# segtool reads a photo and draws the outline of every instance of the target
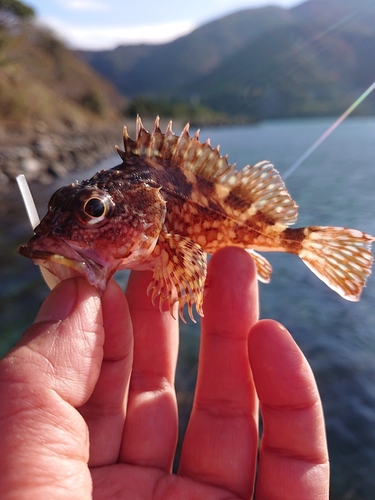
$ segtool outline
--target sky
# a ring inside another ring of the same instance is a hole
[[[22,0],[28,5],[34,8],[39,22],[53,29],[56,34],[71,47],[92,50],[112,49],[121,44],[152,43],[165,43],[188,33],[197,27],[210,21],[241,9],[263,7],[267,5],[275,5],[287,8],[300,4],[303,0],[191,0],[187,1],[175,0],[29,0]]]

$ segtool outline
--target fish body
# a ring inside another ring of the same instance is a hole
[[[191,317],[194,303],[199,314],[203,314],[202,303],[206,269],[207,254],[229,245],[242,247],[250,252],[255,261],[259,279],[268,283],[272,270],[270,263],[256,251],[282,251],[298,255],[318,277],[347,300],[357,300],[370,273],[373,258],[370,249],[374,237],[358,230],[335,227],[312,226],[303,228],[291,228],[297,219],[298,208],[288,193],[279,174],[269,162],[265,161],[238,171],[207,142],[199,142],[199,132],[190,138],[188,125],[178,137],[173,133],[171,122],[163,135],[156,118],[153,133],[148,133],[138,116],[136,124],[136,140],[131,140],[124,126],[124,150],[116,148],[123,162],[109,170],[99,172],[90,179],[61,188],[51,198],[46,216],[36,228],[34,237],[19,249],[21,254],[31,258],[59,280],[74,274],[83,275],[102,292],[114,273],[121,269],[153,269],[153,277],[148,289],[154,302],[158,296],[161,303],[168,299],[171,312],[174,303],[178,300],[180,313],[186,303]]]

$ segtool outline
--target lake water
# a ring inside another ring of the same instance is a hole
[[[324,406],[332,467],[331,498],[335,500],[374,500],[375,485],[375,275],[370,278],[359,303],[347,302],[328,288],[295,256],[270,253],[268,257],[274,268],[271,284],[267,285],[260,284],[261,316],[274,318],[283,323],[291,332],[312,366],[318,383]],[[299,206],[298,226],[313,225],[332,225],[353,227],[375,235],[375,118],[349,118],[335,131],[286,182],[289,191]],[[0,344],[1,354],[5,353],[34,318],[40,304],[48,292],[35,265],[17,254],[16,248],[32,235],[18,192],[14,191],[0,201],[0,208],[5,215],[0,220],[0,317],[2,332]],[[229,161],[236,162],[239,167],[265,159],[270,160],[282,174],[299,158],[332,123],[328,118],[266,122],[255,126],[204,129],[201,133],[201,139],[210,138],[213,146],[220,144],[222,154],[229,154]],[[177,381],[182,392],[193,388],[198,340],[197,327],[190,323],[182,328],[181,343],[181,367]],[[48,197],[58,186],[68,183],[69,179],[52,186],[32,186],[40,214],[44,213]],[[120,162],[114,156],[100,167],[108,168]]]

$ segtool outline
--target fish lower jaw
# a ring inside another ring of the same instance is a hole
[[[104,291],[109,280],[115,271],[111,271],[105,266],[101,265],[86,257],[75,259],[50,252],[35,250],[31,250],[26,246],[21,246],[19,250],[20,254],[25,256],[31,258],[36,265],[40,266],[42,274],[46,282],[50,289],[54,288],[60,282],[68,278],[82,276],[91,284],[95,286],[100,292]]]

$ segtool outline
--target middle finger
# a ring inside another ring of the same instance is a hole
[[[202,332],[197,385],[193,409],[182,451],[181,462],[179,473],[186,476],[224,488],[240,496],[248,498],[253,488],[258,437],[257,430],[257,401],[247,353],[247,341],[250,328],[257,320],[258,302],[255,266],[250,256],[243,250],[236,248],[226,248],[215,253],[210,261],[204,305],[205,316],[202,320]]]

